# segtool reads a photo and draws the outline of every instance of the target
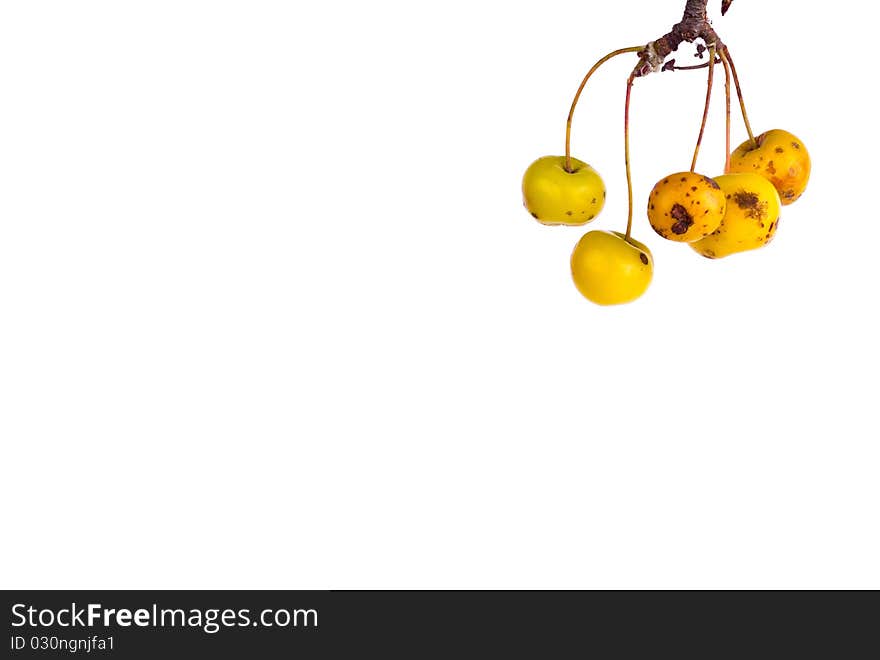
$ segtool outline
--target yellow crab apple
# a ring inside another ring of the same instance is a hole
[[[560,225],[579,226],[584,225],[595,219],[603,209],[606,197],[605,185],[597,172],[585,162],[571,157],[571,170],[566,170],[566,158],[562,156],[548,156],[536,160],[527,170],[522,181],[522,189],[525,207],[537,221],[547,225]]]
[[[725,195],[727,203],[725,216],[717,230],[710,235],[689,245],[700,254],[711,259],[727,257],[732,254],[756,249],[766,246],[773,238],[778,228],[781,205],[778,193],[775,188],[768,180],[756,173],[740,173],[720,176],[715,178]]]
[[[592,231],[583,236],[576,246],[571,257],[572,277],[577,288],[584,297],[597,304],[605,306],[629,303],[641,297],[649,287],[653,276],[653,258],[649,249],[643,244],[618,232],[602,231]]]

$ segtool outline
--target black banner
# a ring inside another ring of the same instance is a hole
[[[713,657],[735,652],[752,657],[787,657],[798,647],[820,657],[876,657],[880,645],[874,632],[879,611],[877,593],[691,592],[379,592],[235,591],[172,592],[166,591],[47,592],[3,592],[7,639],[3,641],[10,658],[62,657],[171,658],[215,657],[266,658],[432,657],[438,654],[459,658],[500,656],[547,658],[574,657],[643,657],[669,653]]]

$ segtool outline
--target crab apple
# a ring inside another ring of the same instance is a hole
[[[717,230],[707,237],[690,245],[699,254],[711,259],[722,258],[737,253],[757,249],[765,246],[772,240],[778,227],[781,204],[776,188],[765,178],[755,173],[740,173],[720,176],[715,178],[725,195],[727,203],[725,216]]]
[[[571,257],[572,277],[577,288],[584,297],[597,304],[607,306],[629,303],[639,298],[648,288],[653,278],[653,258],[649,249],[643,244],[618,232],[592,231],[583,236],[576,246]]]
[[[810,156],[802,141],[792,134],[783,130],[776,129],[763,133],[755,138],[755,145],[749,140],[740,145],[731,155],[731,173],[757,173],[771,181],[777,190],[783,205],[789,205],[795,202],[804,192],[808,184],[811,171],[811,161]]]
[[[562,156],[547,156],[537,160],[527,169],[522,182],[524,205],[534,218],[545,225],[560,225],[579,226],[584,225],[595,219],[604,207],[606,196],[605,186],[599,174],[585,162],[571,158],[571,171],[566,170],[566,158]]]
[[[671,241],[690,243],[709,235],[717,229],[721,223],[726,209],[726,201],[725,196],[718,184],[712,179],[706,176],[690,172],[682,172],[667,176],[656,184],[649,196],[648,207],[648,217],[651,225],[660,236]]]

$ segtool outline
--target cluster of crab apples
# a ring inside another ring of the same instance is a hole
[[[655,185],[648,198],[647,215],[653,230],[664,239],[687,244],[701,256],[716,259],[764,247],[773,239],[779,226],[781,208],[797,201],[807,187],[811,169],[810,156],[802,141],[787,131],[772,130],[748,140],[732,152],[726,174],[712,178],[691,171],[670,174]],[[624,233],[592,230],[577,243],[571,258],[572,277],[577,288],[588,300],[601,305],[623,304],[637,299],[649,288],[653,274],[653,259],[649,248]],[[583,226],[598,217],[605,203],[606,188],[599,174],[586,163],[573,158],[550,156],[535,161],[526,171],[522,186],[525,207],[537,221],[547,225]]]

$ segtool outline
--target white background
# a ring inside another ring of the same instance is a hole
[[[597,308],[581,298],[569,280],[568,256],[584,229],[542,228],[521,208],[520,177],[533,158],[562,151],[567,106],[585,70],[606,51],[656,39],[680,18],[682,0],[598,3],[581,0],[441,2],[84,1],[0,2],[0,587],[502,588],[880,588],[877,302],[878,242],[875,106],[866,99],[874,74],[875,3],[860,4],[857,20],[805,2],[738,0],[724,20],[711,0],[716,27],[735,55],[756,131],[782,127],[798,135],[812,151],[815,172],[807,195],[785,212],[778,238],[768,249],[713,263],[653,235],[643,212],[646,195],[658,177],[688,168],[705,90],[705,72],[662,74],[638,81],[634,92],[633,157],[637,208],[635,237],[648,242],[656,259],[656,279],[645,298],[625,308]],[[632,57],[613,62],[596,77],[575,120],[574,153],[603,172],[609,203],[592,228],[621,229],[626,221],[621,109]],[[719,175],[723,162],[723,86],[719,86],[700,171]],[[735,145],[746,137],[737,121]]]

